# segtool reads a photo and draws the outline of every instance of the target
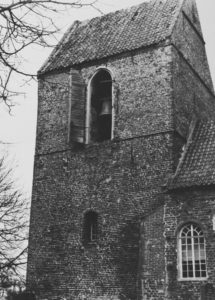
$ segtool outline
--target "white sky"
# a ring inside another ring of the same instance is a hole
[[[0,141],[7,143],[12,143],[4,146],[12,160],[11,165],[15,165],[15,172],[14,176],[17,181],[17,185],[21,186],[25,192],[30,193],[31,187],[33,167],[33,158],[35,142],[36,122],[37,100],[37,87],[35,83],[20,88],[20,90],[25,91],[25,95],[20,96],[17,100],[17,104],[12,112],[12,116],[9,115],[5,105],[0,105]],[[211,0],[196,0],[197,2],[203,33],[206,43],[206,47],[208,55],[208,59],[212,75],[213,81],[215,84],[215,1]],[[83,9],[74,10],[72,14],[60,15],[56,21],[59,27],[61,27],[63,32],[69,27],[74,20],[78,19],[82,20],[91,18],[99,15],[98,11],[88,8]],[[25,52],[26,67],[33,72],[37,71],[47,57],[51,49],[41,49],[34,47]],[[119,9],[124,8],[141,3],[144,0],[122,0],[118,1],[114,0],[98,0],[98,7],[105,13]]]

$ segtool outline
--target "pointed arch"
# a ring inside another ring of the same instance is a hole
[[[113,77],[112,73],[109,69],[102,67],[98,68],[89,81],[88,85],[87,94],[86,120],[86,143],[95,142],[101,142],[107,140],[113,139],[114,117],[114,113],[113,104],[114,100],[113,93]]]

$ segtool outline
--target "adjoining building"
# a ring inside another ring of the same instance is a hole
[[[214,299],[215,272],[215,98],[197,8],[194,0],[153,0],[130,8],[112,13],[84,22],[75,21],[39,72],[39,101],[30,230],[27,278],[27,288],[35,292],[37,299],[44,300],[70,299],[107,300],[160,299],[179,300]]]

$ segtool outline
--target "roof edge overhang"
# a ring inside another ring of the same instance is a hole
[[[128,50],[116,53],[112,55],[102,56],[104,57],[88,60],[83,61],[77,64],[73,64],[66,66],[62,66],[58,68],[53,68],[55,69],[40,71],[45,68],[45,65],[42,66],[37,73],[37,77],[38,79],[43,77],[47,75],[56,74],[69,71],[72,68],[76,69],[80,69],[84,67],[82,66],[92,65],[96,63],[104,61],[104,60],[113,59],[119,56],[124,56],[129,55],[133,56],[134,55],[139,51],[147,52],[152,50],[153,49],[159,49],[157,48],[172,46],[171,37],[172,36],[169,36],[164,39],[160,41],[150,45],[140,47],[130,50]]]
[[[186,185],[176,186],[171,187],[163,186],[163,189],[164,193],[169,194],[178,194],[194,192],[200,192],[211,191],[215,192],[215,183],[210,183],[212,184],[200,184]]]

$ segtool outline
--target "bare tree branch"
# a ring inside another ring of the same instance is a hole
[[[0,252],[0,290],[11,285],[21,277],[20,270],[22,266],[26,265],[26,256],[27,250],[26,245],[27,241],[28,223],[26,218],[28,207],[28,202],[21,196],[20,192],[14,189],[13,183],[11,180],[11,170],[7,170],[5,166],[5,160],[1,158],[0,163],[0,245],[1,243]]]
[[[24,50],[34,44],[35,45],[50,47],[50,37],[55,37],[55,34],[59,33],[59,29],[55,24],[55,18],[60,12],[69,10],[67,8],[80,8],[83,6],[90,6],[98,10],[95,6],[96,0],[15,0],[11,0],[4,4],[0,3],[0,21],[1,25],[0,30],[0,68],[1,72],[0,81],[0,100],[4,101],[10,108],[11,103],[10,101],[13,96],[17,95],[17,93],[11,91],[10,86],[12,75],[17,74],[20,76],[26,76],[32,79],[36,79],[36,74],[25,71],[22,66],[23,59],[22,54]]]

